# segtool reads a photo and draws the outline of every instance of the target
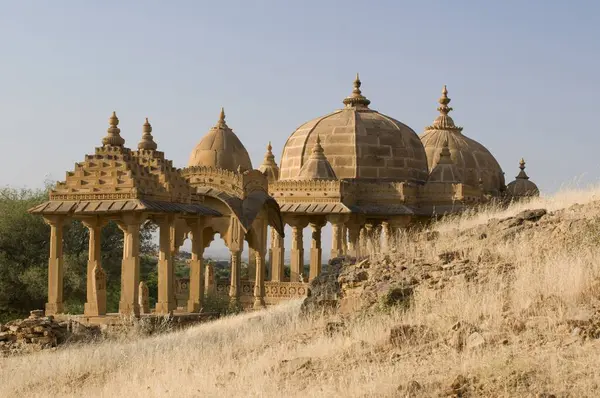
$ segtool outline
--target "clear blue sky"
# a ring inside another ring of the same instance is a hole
[[[101,143],[110,113],[115,109],[121,121],[122,134],[130,147],[138,143],[144,117],[149,116],[158,145],[179,168],[184,166],[193,147],[217,119],[221,105],[225,107],[228,122],[248,149],[255,167],[261,163],[267,141],[272,140],[278,163],[283,144],[290,133],[303,122],[336,109],[350,90],[355,73],[360,71],[364,94],[372,100],[372,108],[403,121],[419,133],[436,117],[436,102],[443,84],[448,85],[456,123],[465,127],[464,133],[486,145],[499,160],[509,182],[517,174],[518,160],[525,156],[529,174],[546,194],[579,176],[586,182],[597,182],[600,175],[598,113],[600,89],[600,3],[591,1],[372,1],[51,1],[0,1],[0,108],[3,154],[0,158],[0,185],[39,187],[46,177],[63,180],[65,172]]]

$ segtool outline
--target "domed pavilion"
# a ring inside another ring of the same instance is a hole
[[[256,170],[241,140],[228,125],[222,108],[217,122],[200,140],[191,152],[187,167],[179,169],[159,151],[148,118],[142,126],[142,137],[135,150],[126,147],[115,112],[110,118],[107,134],[93,153],[84,157],[49,194],[49,201],[31,209],[30,213],[42,215],[51,227],[47,314],[63,313],[63,292],[62,237],[64,224],[73,219],[82,221],[89,229],[89,258],[87,272],[87,299],[84,312],[87,318],[106,317],[106,278],[101,264],[100,235],[106,222],[115,221],[124,234],[123,268],[119,311],[121,315],[199,313],[206,293],[228,296],[232,305],[258,308],[284,300],[306,296],[309,282],[321,273],[322,255],[321,228],[330,223],[332,228],[331,257],[349,256],[358,257],[393,243],[397,232],[407,226],[426,222],[437,215],[459,212],[490,200],[516,199],[539,195],[539,190],[526,174],[523,159],[516,180],[505,186],[504,174],[498,162],[486,147],[464,134],[449,115],[452,110],[445,85],[439,98],[438,117],[420,136],[410,127],[394,118],[376,111],[361,90],[361,81],[357,75],[350,95],[343,99],[341,108],[302,124],[287,138],[278,167],[270,142],[261,165]],[[159,226],[158,301],[154,309],[148,308],[148,288],[139,276],[139,227],[147,221]],[[230,276],[228,280],[217,280],[212,264],[203,264],[203,253],[217,234],[222,238],[230,252]],[[175,280],[173,258],[187,237],[191,242],[190,278],[185,280]],[[284,227],[291,226],[290,275],[284,274]],[[305,262],[303,230],[309,226],[312,232],[307,268]],[[242,251],[248,250],[248,272],[242,276]]]

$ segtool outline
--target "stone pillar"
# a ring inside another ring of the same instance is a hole
[[[348,227],[347,229],[346,225],[342,225],[342,231],[341,235],[342,239],[342,255],[347,256],[348,254]]]
[[[265,277],[264,273],[265,267],[264,254],[259,251],[255,251],[255,275],[254,298],[254,303],[253,305],[255,309],[265,308],[265,302],[264,298],[265,294],[265,290],[264,281]]]
[[[322,259],[321,235],[322,223],[312,223],[310,224],[312,231],[311,248],[310,257],[310,261],[309,282],[315,278],[321,273]]]
[[[143,314],[150,314],[149,295],[149,290],[145,282],[141,281],[139,284],[138,301],[139,299],[140,313]]]
[[[290,281],[295,282],[300,281],[301,275],[304,269],[304,259],[303,236],[303,228],[305,227],[300,224],[292,225],[292,237]]]
[[[248,256],[248,269],[247,278],[248,280],[252,280],[256,274],[256,268],[257,264],[256,259],[256,251],[253,249],[249,247]]]
[[[271,228],[271,281],[279,282],[283,280],[284,272],[284,240],[274,228]]]
[[[119,313],[123,315],[132,315],[139,316],[140,312],[138,299],[138,295],[140,272],[139,262],[140,230],[141,218],[132,216],[122,221],[118,221],[117,224],[124,234],[124,242],[121,277],[121,296],[119,304]]]
[[[357,251],[357,257],[365,256],[366,252],[366,247],[367,237],[366,230],[364,226],[360,227],[359,237],[359,241]]]
[[[374,239],[375,241],[375,230],[374,225],[369,223],[370,224],[365,224],[364,245],[365,251],[366,249],[365,255],[369,255],[374,254],[375,250],[376,252],[375,244]]]
[[[98,316],[106,314],[106,275],[101,265],[101,233],[105,222],[99,218],[95,217],[81,221],[88,228],[89,234],[88,260],[87,265],[86,302],[84,305],[84,314],[87,316]]]
[[[174,251],[172,246],[173,238],[174,221],[172,216],[162,216],[157,219],[159,226],[159,249],[158,272],[158,297],[156,305],[155,312],[163,315],[172,313],[176,306],[174,287],[174,274],[173,257]]]
[[[332,238],[331,257],[332,259],[343,255],[342,242],[342,231],[343,225],[338,217],[330,217],[329,220],[332,225]]]
[[[240,286],[240,275],[241,255],[241,251],[237,250],[231,250],[231,263],[230,286],[229,294],[230,298],[230,302],[233,304],[239,304]]]
[[[359,246],[360,248],[360,243],[359,236],[360,226],[355,224],[351,224],[353,225],[348,226],[348,237],[349,241],[348,250],[350,256],[358,257],[360,253]]]
[[[45,306],[45,315],[51,315],[64,312],[63,299],[63,231],[65,219],[61,216],[46,216],[45,221],[51,227],[50,244],[50,250],[48,264],[48,301]]]
[[[191,236],[192,249],[191,252],[192,257],[189,265],[190,269],[189,295],[187,307],[189,312],[192,313],[200,312],[203,306],[204,292],[204,275],[203,268],[204,268],[202,260],[204,248],[204,240],[203,236],[204,224],[204,220],[198,219],[189,223],[192,231]]]
[[[390,249],[393,245],[393,239],[391,227],[388,221],[383,221],[381,225],[381,250],[382,252],[386,252],[390,250]]]
[[[215,277],[214,266],[212,263],[208,263],[205,267],[205,276],[204,274],[205,290],[208,296],[209,295],[214,295],[216,292],[216,286]]]

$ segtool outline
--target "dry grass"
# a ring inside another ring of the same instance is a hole
[[[264,311],[226,318],[183,331],[129,342],[107,342],[26,356],[0,359],[0,397],[93,396],[141,397],[308,396],[392,397],[407,396],[402,387],[415,380],[423,387],[412,396],[439,396],[460,373],[468,380],[471,396],[534,396],[539,393],[553,393],[559,396],[594,397],[600,394],[600,340],[581,341],[560,328],[564,320],[599,297],[600,251],[594,231],[600,231],[600,227],[591,222],[590,228],[549,240],[549,234],[531,234],[507,243],[490,246],[483,241],[472,243],[466,257],[486,256],[491,263],[513,263],[515,270],[508,279],[503,274],[491,275],[486,282],[476,285],[458,281],[441,290],[417,290],[412,308],[405,312],[377,313],[348,320],[346,332],[330,336],[323,332],[328,318],[321,315],[299,316],[299,303],[293,302]],[[587,204],[600,199],[600,188],[569,191],[499,211],[489,210],[483,213],[440,222],[435,228],[444,232],[438,240],[422,243],[405,239],[400,249],[403,256],[428,254],[433,258],[444,250],[456,249],[459,232],[491,219],[510,216],[525,208],[564,209],[576,203]],[[444,336],[452,324],[459,320],[477,325],[489,341],[484,349],[458,352],[439,339],[392,347],[388,342],[390,328],[398,323],[426,325],[439,336]],[[525,324],[527,329],[515,331],[506,326],[507,319]],[[600,218],[600,206],[589,205],[588,219]]]

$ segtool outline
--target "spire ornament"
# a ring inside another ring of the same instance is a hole
[[[225,114],[224,107],[222,107],[220,112],[219,119],[216,126],[214,127],[227,127],[227,125],[225,119]]]
[[[440,114],[434,121],[432,125],[425,128],[425,130],[443,130],[456,133],[460,133],[463,129],[462,127],[456,126],[452,118],[448,114],[454,109],[448,105],[451,100],[448,96],[448,91],[446,85],[444,85],[442,90],[442,94],[438,101],[440,105],[436,108]]]
[[[522,157],[519,163],[519,165],[520,173],[515,177],[518,179],[523,179],[528,180],[529,178],[525,171],[525,165],[526,163],[524,159]]]
[[[143,133],[142,138],[138,145],[138,149],[143,150],[157,150],[157,143],[153,140],[152,131],[152,127],[147,118],[146,118],[142,128]]]
[[[123,147],[125,141],[120,135],[120,129],[118,128],[119,120],[114,110],[112,114],[109,118],[109,127],[107,130],[107,134],[102,140],[103,146],[108,146]]]
[[[362,107],[367,108],[371,101],[366,98],[362,93],[360,89],[362,83],[361,83],[358,72],[354,81],[354,88],[351,95],[345,98],[342,102],[348,107],[357,107],[355,108]]]
[[[279,176],[279,167],[275,161],[275,157],[272,151],[272,146],[270,141],[268,142],[266,155],[265,153],[263,162],[259,168],[259,169],[267,178],[271,182],[278,180]]]

